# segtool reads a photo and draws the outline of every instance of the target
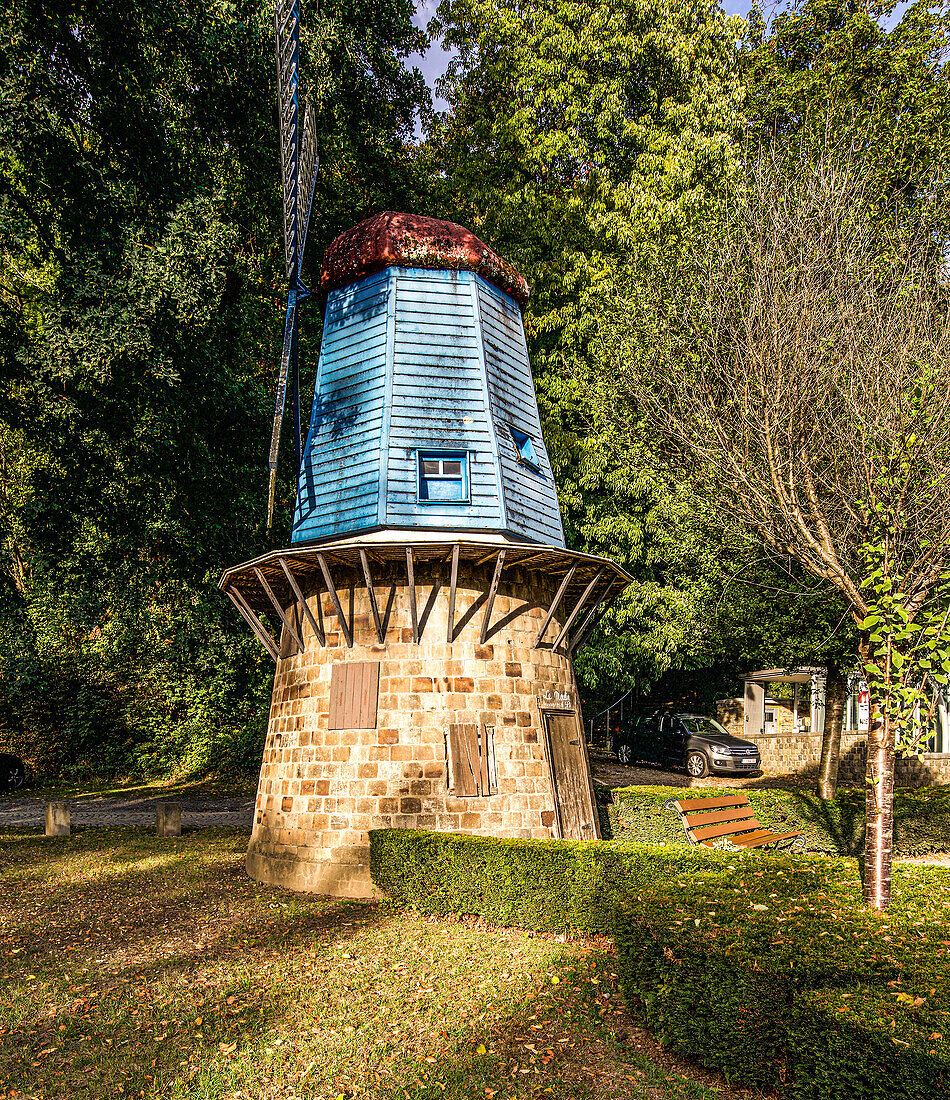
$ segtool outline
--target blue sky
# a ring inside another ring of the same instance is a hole
[[[444,72],[450,56],[435,42],[424,55],[414,55],[409,58],[409,64],[418,66],[426,78],[430,88],[434,88],[434,83]],[[413,20],[417,26],[424,27],[437,9],[439,0],[416,0],[416,14]],[[727,13],[746,16],[751,7],[751,0],[725,0],[724,6]],[[434,103],[437,110],[445,109],[447,105],[445,101],[435,98]]]

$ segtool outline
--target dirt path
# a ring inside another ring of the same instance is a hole
[[[254,805],[254,797],[177,796],[163,797],[150,796],[87,798],[69,801],[71,825],[104,827],[119,826],[152,827],[155,823],[157,803],[174,801],[182,808],[182,827],[184,831],[213,826],[251,829]],[[43,828],[45,799],[39,797],[0,798],[0,829]]]

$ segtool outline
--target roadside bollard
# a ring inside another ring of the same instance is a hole
[[[50,836],[66,836],[70,834],[70,810],[68,801],[51,801],[46,804],[45,811],[45,835]]]
[[[181,804],[174,802],[156,803],[156,836],[181,836]]]

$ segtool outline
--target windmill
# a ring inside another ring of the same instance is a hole
[[[285,258],[285,273],[288,285],[287,305],[280,358],[277,392],[269,456],[267,531],[272,525],[280,437],[289,379],[294,421],[295,473],[300,467],[302,448],[299,389],[297,308],[311,293],[302,280],[301,270],[318,166],[314,111],[311,103],[303,101],[300,83],[300,23],[303,6],[302,0],[278,0],[275,10],[277,70]]]
[[[513,266],[461,225],[411,214],[384,211],[341,233],[325,252],[319,282],[325,313],[308,445],[301,449],[297,352],[297,307],[309,294],[300,272],[316,171],[315,130],[298,84],[300,0],[279,0],[276,23],[288,298],[270,460],[270,528],[280,432],[288,381],[293,391],[298,503],[289,543],[227,569],[218,584],[277,665],[246,866],[251,878],[295,889],[363,898],[375,895],[369,864],[371,828],[419,828],[507,837],[591,839],[600,834],[572,659],[605,606],[632,578],[610,560],[567,549],[529,361],[523,314],[530,288]]]

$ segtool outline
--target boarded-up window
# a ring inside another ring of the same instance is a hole
[[[487,796],[497,792],[497,782],[493,728],[487,727],[480,731],[476,724],[452,724],[446,736],[447,781],[449,790],[459,797]]]
[[[331,671],[329,710],[329,730],[372,729],[377,726],[379,672],[379,662],[348,662],[333,665]]]

